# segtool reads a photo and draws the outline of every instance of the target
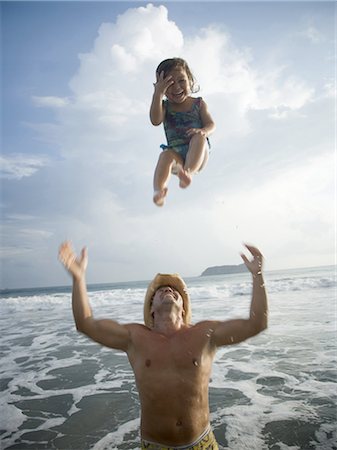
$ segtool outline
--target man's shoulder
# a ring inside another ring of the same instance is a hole
[[[200,327],[209,326],[209,325],[217,323],[217,321],[215,320],[203,320],[198,322],[191,326],[196,327]]]
[[[209,330],[213,331],[214,330],[213,326],[214,328],[218,322],[214,320],[204,320],[191,325],[188,328],[189,331],[198,333],[199,332],[209,331]]]
[[[143,324],[139,323],[129,323],[125,325],[126,329],[127,327],[129,331],[136,331],[143,332],[151,330],[148,327]]]

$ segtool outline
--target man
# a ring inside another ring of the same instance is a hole
[[[77,330],[105,346],[125,351],[134,372],[141,405],[141,429],[142,449],[218,449],[209,421],[208,387],[212,363],[217,347],[238,343],[256,335],[267,328],[267,300],[262,271],[262,255],[258,249],[249,245],[245,245],[253,257],[250,261],[245,255],[241,254],[243,260],[253,277],[253,290],[249,318],[223,321],[217,320],[209,320],[200,322],[195,325],[190,325],[191,313],[189,296],[184,282],[177,274],[169,275],[158,274],[150,284],[147,290],[144,306],[144,324],[121,324],[109,319],[95,320],[87,297],[85,274],[88,260],[86,248],[82,250],[81,255],[77,259],[69,241],[60,246],[59,258],[73,278],[72,306]]]

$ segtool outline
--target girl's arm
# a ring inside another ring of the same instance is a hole
[[[159,94],[155,91],[153,95],[153,96],[150,109],[150,119],[152,124],[156,126],[160,125],[163,122],[165,113],[164,111],[163,100],[163,96]]]
[[[164,78],[164,71],[160,75],[156,74],[157,81],[154,85],[155,90],[152,99],[150,110],[150,119],[152,124],[156,126],[160,125],[163,121],[165,116],[165,111],[163,105],[163,100],[166,92],[168,88],[173,82],[171,76]]]
[[[201,101],[200,110],[201,120],[203,125],[202,129],[203,133],[206,137],[210,136],[215,130],[216,126],[212,118],[210,113],[209,113],[207,105],[204,100]]]

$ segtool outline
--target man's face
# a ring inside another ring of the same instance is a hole
[[[175,306],[177,308],[183,310],[183,300],[181,296],[177,290],[169,286],[163,286],[158,288],[154,295],[152,300],[151,311],[152,312],[156,311],[159,307],[161,309],[165,308],[170,309]]]

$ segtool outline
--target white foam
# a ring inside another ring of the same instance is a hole
[[[324,377],[320,378],[320,373],[335,369],[336,354],[334,311],[334,277],[326,271],[317,271],[308,276],[299,271],[293,276],[269,272],[266,276],[270,307],[269,328],[263,333],[243,343],[219,349],[213,367],[211,387],[235,389],[250,400],[248,404],[235,403],[225,409],[220,401],[211,417],[216,427],[226,423],[226,437],[230,447],[245,450],[264,447],[263,429],[267,423],[279,420],[300,420],[319,423],[327,419],[319,417],[319,409],[307,399],[335,399],[336,383]],[[22,425],[26,417],[13,403],[21,400],[48,399],[52,402],[55,396],[70,394],[73,400],[64,417],[50,418],[43,416],[44,421],[38,429],[46,429],[57,424],[61,428],[68,417],[79,411],[78,405],[83,398],[97,394],[115,392],[135,392],[134,378],[124,353],[99,346],[76,332],[72,316],[70,294],[46,294],[37,296],[5,298],[0,300],[0,322],[3,331],[0,340],[3,355],[0,376],[10,380],[1,397],[1,428],[7,431],[2,435],[4,448],[15,443],[26,431]],[[188,281],[193,310],[193,322],[205,319],[228,319],[236,317],[248,317],[251,294],[251,279],[249,273],[230,276],[194,279]],[[95,317],[110,317],[123,322],[141,322],[145,288],[133,287],[89,292]],[[83,364],[84,369],[87,360],[98,367],[85,386],[62,388],[62,383],[57,383],[60,370]],[[137,433],[140,419],[133,419],[117,426],[117,430],[104,436],[94,445],[94,450],[117,448],[124,441],[126,433]],[[336,435],[331,423],[321,423],[314,445],[317,450],[332,450]],[[55,389],[41,389],[40,381],[55,380]],[[236,373],[251,374],[249,379],[230,379],[230,374]],[[282,450],[297,450],[297,445],[288,446],[280,441],[279,446]],[[275,379],[276,386],[268,385],[268,378]],[[19,394],[21,389],[25,389],[24,395]],[[13,320],[17,324],[13,330]]]
[[[279,446],[279,450],[301,450],[301,447],[297,446],[288,446],[288,445],[281,442],[277,442],[276,444],[275,442],[275,446]]]
[[[138,418],[129,421],[119,426],[118,430],[114,432],[109,433],[96,443],[92,448],[92,450],[113,450],[117,449],[118,450],[118,446],[123,442],[125,434],[134,431],[138,430],[140,425],[140,419]]]
[[[21,410],[10,404],[7,405],[6,398],[1,398],[0,403],[1,414],[0,417],[0,430],[6,430],[7,433],[11,433],[16,431],[25,421],[26,417]]]
[[[336,450],[337,434],[337,424],[335,423],[333,424],[322,424],[319,429],[315,434],[317,441],[310,442],[315,446],[315,450]]]

